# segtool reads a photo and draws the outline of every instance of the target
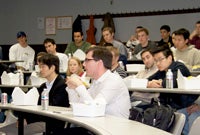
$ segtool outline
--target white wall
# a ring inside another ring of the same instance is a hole
[[[28,37],[29,44],[42,44],[43,40],[47,37],[54,38],[57,43],[66,43],[71,42],[71,29],[65,30],[57,30],[56,35],[50,36],[45,36],[45,29],[37,29],[37,17],[58,16],[73,16],[73,21],[77,16],[78,14],[82,15],[99,14],[103,14],[107,12],[114,13],[125,13],[136,12],[151,11],[179,9],[198,8],[200,4],[200,0],[153,0],[149,1],[145,0],[113,0],[112,6],[110,3],[111,0],[51,0],[1,0],[0,9],[0,25],[0,44],[11,44],[16,42],[16,35],[17,31],[22,30],[27,33]],[[153,40],[160,40],[159,30],[160,26],[164,24],[170,25],[173,31],[177,29],[182,27],[186,28],[191,31],[193,28],[196,21],[200,20],[200,13],[194,13],[192,14],[164,15],[162,16],[135,17],[119,18],[114,18],[115,25],[116,29],[116,38],[122,41],[127,41],[136,26],[141,25],[149,29],[150,33],[150,38]],[[98,43],[101,36],[101,28],[103,24],[102,19],[95,19],[95,26],[97,30],[96,38]],[[82,21],[83,28],[84,32],[87,28],[88,30],[89,21],[88,19]]]

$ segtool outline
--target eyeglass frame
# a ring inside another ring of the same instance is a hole
[[[160,58],[158,60],[154,60],[156,64],[159,63],[160,63],[165,59],[167,59],[167,57],[164,57]]]
[[[96,61],[97,61],[97,60],[93,58],[89,59],[91,58],[85,58],[84,62],[88,62],[93,60]]]

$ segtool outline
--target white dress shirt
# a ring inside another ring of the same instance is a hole
[[[120,117],[128,118],[129,116],[129,109],[131,108],[129,92],[121,77],[113,73],[112,74],[110,70],[108,70],[97,80],[93,80],[93,81],[88,91],[84,85],[78,86],[75,90],[78,94],[79,101],[77,102],[94,101],[96,102],[104,100],[106,103],[106,114],[113,115]],[[71,94],[68,95],[71,96]]]

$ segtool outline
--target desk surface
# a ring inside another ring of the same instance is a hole
[[[17,87],[24,88],[31,88],[35,87],[38,88],[40,86],[27,85],[0,85],[0,88],[13,88]]]
[[[0,60],[0,63],[10,63],[21,62],[25,62],[22,60],[10,60],[12,61],[8,60]]]
[[[190,71],[190,72],[192,76],[196,76],[200,75],[200,71]],[[126,71],[126,73],[130,75],[137,74],[139,72],[137,71]]]
[[[133,91],[144,92],[155,92],[166,93],[170,93],[185,94],[196,94],[200,95],[200,89],[181,89],[175,88],[171,89],[165,88],[128,88],[129,91]]]
[[[159,129],[134,121],[117,117],[112,116],[98,117],[77,117],[73,116],[71,108],[57,107],[50,106],[48,111],[41,110],[41,106],[17,106],[9,104],[7,105],[1,105],[0,103],[0,108],[3,109],[8,109],[35,114],[39,114],[45,116],[46,116],[60,120],[70,122],[85,128],[95,133],[95,134],[106,135],[123,135],[121,134],[130,135],[134,134],[139,135],[151,135],[149,134],[156,135],[173,135],[169,133]]]

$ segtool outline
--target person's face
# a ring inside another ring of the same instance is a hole
[[[142,28],[136,28],[135,31],[135,35],[138,40],[138,31]]]
[[[110,43],[112,43],[114,34],[109,32],[108,30],[104,31],[103,30],[102,34],[105,41],[105,42]]]
[[[52,75],[53,72],[54,74],[55,70],[55,66],[51,66],[50,69],[46,64],[40,63],[39,62],[40,73],[41,77],[43,77],[47,79]]]
[[[86,56],[85,60],[83,64],[84,67],[86,72],[87,76],[95,79],[95,78],[97,74],[96,74],[98,71],[98,61],[95,61],[93,57],[92,56],[93,52],[91,51],[87,53]]]
[[[170,66],[172,62],[172,58],[173,57],[169,56],[166,58],[162,52],[158,52],[160,53],[154,54],[154,60],[156,64],[159,71],[167,71],[169,66]]]
[[[56,50],[56,45],[55,45],[50,42],[46,43],[44,45],[47,52],[47,53],[51,54],[55,54]]]
[[[27,40],[27,38],[23,36],[22,36],[18,38],[17,37],[17,41],[18,41],[21,46],[22,44],[22,46],[26,44]]]
[[[200,24],[196,24],[196,31],[199,36],[200,34]]]
[[[146,45],[148,41],[149,38],[147,34],[143,31],[142,31],[138,33],[138,39],[141,44],[142,45]],[[141,46],[144,47],[146,46]]]
[[[80,68],[77,61],[74,59],[70,59],[68,67],[70,72],[70,73],[75,74],[77,74]]]
[[[188,41],[188,39],[185,40],[183,36],[184,35],[175,35],[174,38],[174,42],[173,42],[175,47],[179,50],[180,50],[184,49],[187,45]]]
[[[161,38],[164,40],[168,38],[169,38],[170,34],[170,32],[166,31],[168,30],[162,29],[160,30]]]
[[[75,44],[80,44],[82,42],[83,38],[83,37],[80,32],[74,32],[74,40]]]
[[[145,52],[141,55],[143,56],[141,56],[146,68],[148,69],[152,67],[153,67],[154,63],[154,58],[150,52],[148,51],[146,52]]]

